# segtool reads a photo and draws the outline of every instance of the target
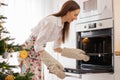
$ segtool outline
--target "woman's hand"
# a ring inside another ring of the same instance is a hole
[[[74,59],[78,60],[82,60],[87,61],[91,58],[87,55],[86,56],[86,52],[81,49],[69,48],[63,48],[62,53],[61,51],[62,54],[61,55],[65,57]]]
[[[55,48],[54,51],[60,53],[62,52],[62,48]]]

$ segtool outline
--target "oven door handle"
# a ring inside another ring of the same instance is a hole
[[[66,74],[66,77],[70,77],[82,79],[82,74],[73,74],[75,75],[70,74]]]

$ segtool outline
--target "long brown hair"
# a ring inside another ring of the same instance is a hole
[[[52,14],[57,17],[62,17],[66,15],[68,13],[66,12],[77,10],[75,9],[80,9],[80,6],[73,0],[68,0],[68,1],[64,3],[61,9],[58,13]],[[63,43],[67,40],[69,36],[69,32],[70,24],[69,22],[64,22],[64,26],[62,32],[63,36],[62,34],[62,41]]]

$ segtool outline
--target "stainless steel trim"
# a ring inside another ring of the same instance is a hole
[[[82,74],[76,74],[70,73],[66,73],[66,77],[70,77],[82,79]]]

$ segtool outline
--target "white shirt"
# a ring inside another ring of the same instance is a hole
[[[37,38],[35,42],[34,47],[35,51],[38,52],[42,50],[44,50],[44,44],[46,44],[48,42],[54,41],[54,48],[56,48],[60,47],[60,41],[62,38],[62,32],[63,26],[61,17],[49,16],[45,17],[44,19],[40,21],[38,25],[34,28],[32,30],[32,34],[33,36],[37,36]]]

